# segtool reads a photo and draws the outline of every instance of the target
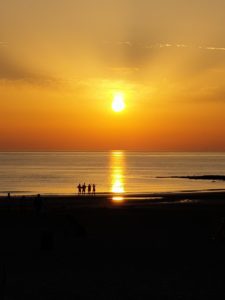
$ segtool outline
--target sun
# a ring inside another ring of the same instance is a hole
[[[119,93],[115,94],[115,95],[113,99],[112,106],[112,110],[115,112],[120,112],[124,110],[125,109],[124,96],[122,93]]]

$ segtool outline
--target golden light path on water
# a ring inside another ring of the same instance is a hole
[[[125,162],[124,153],[121,151],[113,151],[111,154],[111,191],[114,195],[111,199],[115,202],[121,202],[124,200],[123,195],[125,192],[125,183],[124,178]]]

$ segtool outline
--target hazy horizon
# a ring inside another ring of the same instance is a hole
[[[153,153],[160,154],[160,153],[167,154],[165,153],[172,154],[177,154],[181,153],[185,154],[185,153],[189,154],[193,153],[200,154],[224,154],[225,152],[225,151],[178,151],[162,150],[156,151],[158,150],[153,151],[146,149],[148,150],[138,150],[114,149],[105,149],[99,150],[95,149],[85,150],[80,149],[76,149],[74,150],[0,150],[0,153],[48,153],[55,153],[53,152],[60,153],[72,153],[76,152],[85,153],[85,152],[89,153],[95,153],[120,152],[142,153],[148,153],[155,154]]]

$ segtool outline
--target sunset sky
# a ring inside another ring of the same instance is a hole
[[[225,0],[57,0],[1,0],[0,5],[0,151],[33,150],[99,150],[116,149],[160,151],[225,151]],[[111,107],[113,99],[118,92],[124,96],[125,108],[122,112],[114,112]]]

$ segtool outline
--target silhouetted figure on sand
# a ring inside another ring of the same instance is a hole
[[[96,191],[96,185],[94,183],[92,186],[92,194],[95,195]]]
[[[82,194],[85,194],[86,192],[86,187],[85,182],[82,186]]]
[[[82,188],[81,184],[79,183],[78,187],[77,185],[78,193],[79,194],[81,194]]]
[[[92,193],[91,192],[91,184],[88,184],[88,194]]]
[[[40,214],[41,211],[43,206],[43,201],[40,194],[38,194],[36,198],[34,200],[34,207],[37,214]]]

